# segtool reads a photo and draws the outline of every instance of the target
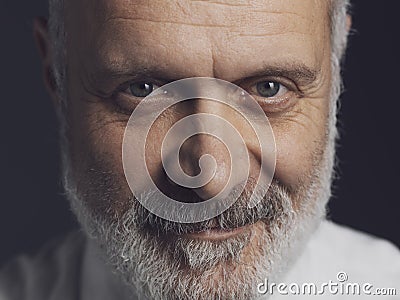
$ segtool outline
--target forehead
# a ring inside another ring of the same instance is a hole
[[[67,22],[67,30],[72,31],[71,44],[76,49],[76,42],[83,46],[80,55],[91,59],[98,67],[123,66],[127,67],[131,64],[149,65],[155,63],[170,68],[180,65],[185,67],[185,71],[195,73],[202,69],[222,74],[201,74],[207,76],[222,76],[228,66],[230,72],[235,71],[239,72],[246,68],[254,68],[253,64],[298,60],[312,68],[317,68],[327,51],[329,43],[328,1],[314,0],[295,1],[291,0],[217,0],[213,1],[199,0],[83,0],[85,1],[70,1]]]

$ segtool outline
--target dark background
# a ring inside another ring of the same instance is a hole
[[[400,66],[399,19],[398,12],[400,0],[371,1],[359,0],[353,2],[353,26],[356,30],[351,39],[344,75],[346,89],[341,102],[340,124],[342,136],[338,153],[340,160],[340,176],[335,185],[335,195],[330,204],[330,216],[335,221],[390,240],[400,247],[400,199],[399,195],[400,179],[400,153],[399,130],[400,110],[400,85],[399,78]],[[0,265],[9,258],[22,252],[33,253],[48,239],[63,234],[76,225],[60,188],[58,157],[57,130],[51,102],[44,89],[39,61],[32,36],[32,18],[36,15],[47,15],[46,0],[0,0],[0,43],[1,121],[0,242]]]

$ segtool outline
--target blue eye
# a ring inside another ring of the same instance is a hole
[[[143,98],[147,96],[153,92],[155,88],[153,84],[152,83],[144,82],[139,82],[131,84],[130,83],[129,89],[130,93],[134,96]]]
[[[257,82],[256,88],[259,95],[266,98],[270,98],[276,96],[280,91],[282,87],[280,83],[272,81],[262,81],[258,83]]]

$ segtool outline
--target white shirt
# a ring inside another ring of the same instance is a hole
[[[376,292],[376,288],[395,288],[397,296],[367,296],[363,294],[359,296],[348,295],[339,291],[333,296],[325,285],[325,293],[314,297],[318,299],[400,299],[400,251],[393,245],[386,241],[333,223],[329,221],[323,221],[308,243],[296,262],[286,275],[282,281],[276,284],[273,295],[270,299],[309,299],[311,295],[294,295],[291,289],[296,292],[296,285],[301,289],[304,284],[312,283],[317,287],[317,291],[321,291],[323,284],[331,282],[339,284],[338,275],[344,284],[349,283],[355,283],[361,285],[369,283],[372,287],[366,289],[371,293]],[[141,297],[130,295],[127,289],[101,260],[98,256],[96,246],[91,242],[80,232],[71,234],[61,241],[55,241],[48,245],[34,257],[21,256],[4,266],[0,272],[0,300],[110,300],[141,299]],[[281,292],[288,295],[282,295],[277,289],[277,284],[281,284]]]

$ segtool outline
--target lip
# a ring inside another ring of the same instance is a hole
[[[247,225],[245,226],[232,229],[228,229],[214,228],[199,232],[187,234],[184,235],[185,238],[193,239],[208,240],[212,241],[223,240],[238,236],[239,235],[244,233],[249,230],[251,225]]]

